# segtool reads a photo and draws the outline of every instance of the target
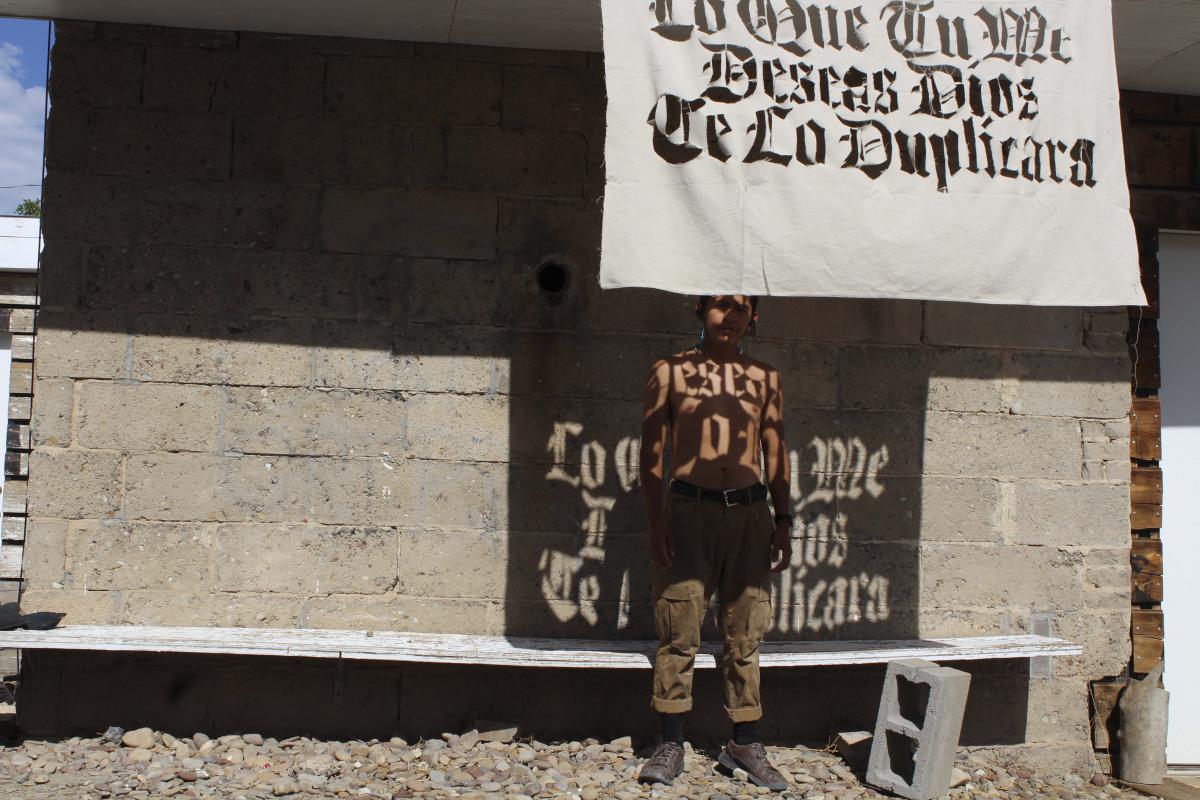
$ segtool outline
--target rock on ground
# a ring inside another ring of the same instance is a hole
[[[636,751],[629,736],[602,742],[593,739],[549,744],[530,740],[484,741],[476,731],[410,743],[403,740],[333,742],[302,738],[277,740],[252,733],[211,738],[205,734],[175,735],[143,729],[127,732],[120,738],[75,738],[54,742],[29,740],[0,749],[0,799],[45,800],[70,797],[89,800],[157,798],[255,800],[270,798],[361,798],[368,800],[439,798],[466,800],[536,800],[543,797],[577,800],[749,800],[769,793],[717,768],[714,750],[688,750],[684,774],[670,787],[645,787],[635,782],[647,750]],[[1051,776],[1032,773],[1017,763],[991,764],[975,753],[958,764],[970,780],[949,794],[951,800],[1054,797],[1060,800],[1134,800],[1142,795],[1080,775]],[[861,783],[836,753],[802,748],[770,747],[771,757],[792,784],[781,796],[795,800],[856,800],[883,796]]]

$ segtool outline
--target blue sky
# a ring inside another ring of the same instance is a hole
[[[41,184],[42,167],[48,22],[0,18],[0,187],[18,184]],[[22,198],[40,197],[40,186],[0,189],[0,214],[11,214]]]

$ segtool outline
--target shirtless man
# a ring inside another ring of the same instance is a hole
[[[757,298],[740,295],[701,296],[695,309],[703,324],[703,337],[698,348],[655,362],[646,381],[640,468],[648,519],[648,539],[654,582],[654,611],[660,642],[655,661],[652,707],[661,714],[663,739],[639,774],[641,782],[669,784],[683,770],[683,714],[691,709],[693,666],[709,596],[719,593],[718,620],[724,636],[723,673],[726,711],[733,724],[733,735],[718,758],[729,770],[740,766],[756,784],[781,792],[787,781],[769,762],[754,727],[761,716],[758,647],[771,619],[768,573],[784,569],[791,557],[790,475],[783,434],[781,385],[777,370],[740,352],[738,345],[757,320]],[[672,480],[664,485],[668,435],[671,442]],[[765,502],[769,492],[776,515]],[[766,487],[760,472],[765,461]]]

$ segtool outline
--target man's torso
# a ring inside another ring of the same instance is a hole
[[[668,401],[670,405],[673,477],[709,489],[743,488],[761,481],[760,430],[769,387],[770,367],[744,355],[733,361],[720,363],[697,351],[689,351],[667,359],[671,369]]]

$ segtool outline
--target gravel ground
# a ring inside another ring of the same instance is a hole
[[[547,744],[534,741],[484,741],[476,731],[420,742],[332,742],[300,738],[278,741],[251,733],[212,739],[201,733],[182,739],[146,729],[124,732],[112,728],[104,737],[51,742],[28,740],[0,750],[0,798],[187,798],[462,798],[466,800],[529,800],[533,798],[571,798],[581,800],[652,798],[702,800],[744,800],[769,793],[746,782],[740,770],[731,775],[718,770],[713,751],[688,750],[685,773],[670,788],[646,788],[634,780],[647,752],[635,752],[628,737],[604,744],[593,740]],[[959,764],[971,781],[950,792],[953,800],[980,798],[1058,798],[1062,800],[1132,800],[1143,795],[1076,775],[1052,777],[1033,774],[1009,762],[1006,770],[974,754]],[[835,753],[808,749],[771,747],[771,758],[793,784],[781,797],[810,800],[848,800],[882,796],[862,784]]]

